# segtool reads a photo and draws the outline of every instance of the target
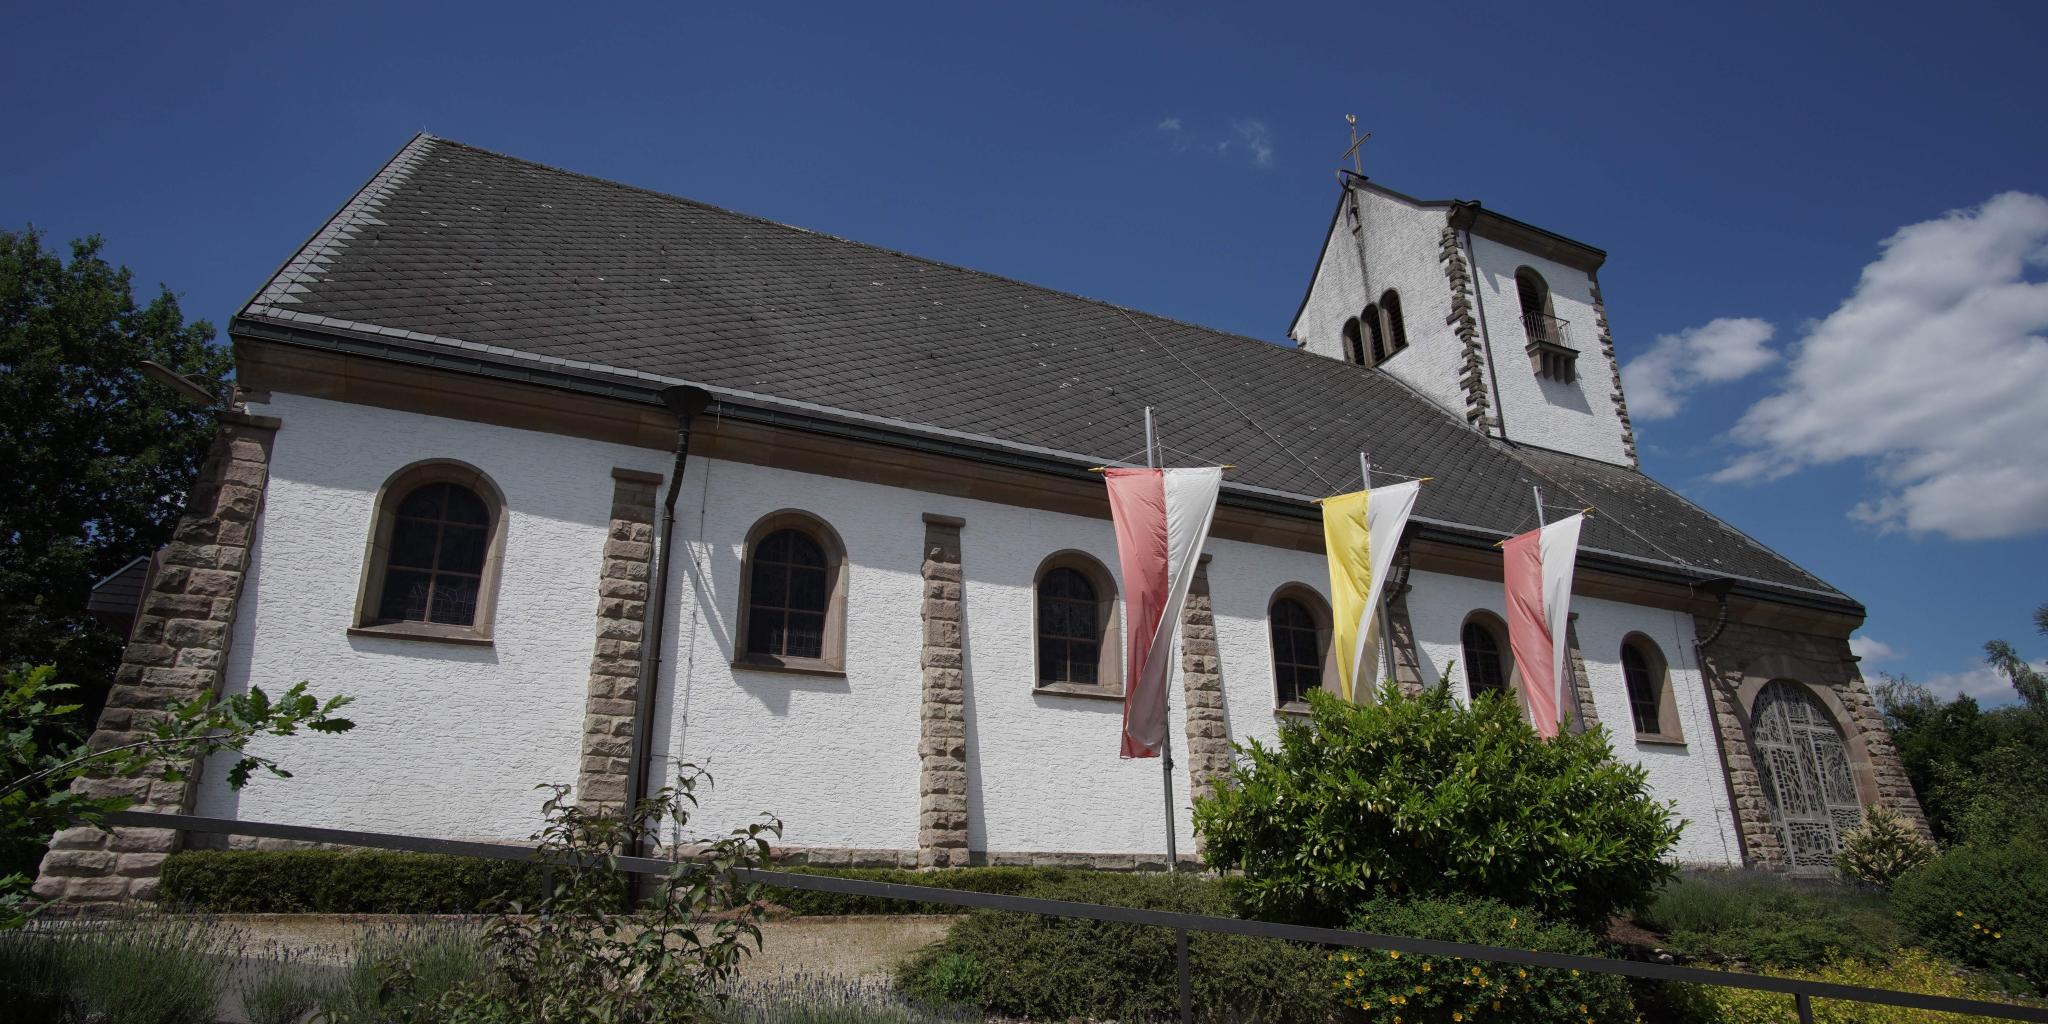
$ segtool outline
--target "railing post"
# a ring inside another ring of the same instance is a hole
[[[1814,1020],[1810,997],[1804,993],[1796,993],[1795,997],[1797,1014],[1800,1024],[1813,1024]]]

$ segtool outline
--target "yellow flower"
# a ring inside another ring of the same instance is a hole
[[[1589,1012],[1588,1005],[1581,1003],[1578,1010],[1582,1013],[1586,1013]]]
[[[1426,962],[1421,965],[1421,970],[1425,973],[1429,973],[1431,970],[1431,965]]]
[[[1455,1022],[1460,1022],[1464,1020],[1464,1015],[1460,1012],[1454,1012],[1451,1019]]]
[[[1492,1008],[1498,1011],[1501,1007],[1501,1002],[1498,1000],[1494,1000],[1492,1003]]]
[[[1425,987],[1417,984],[1414,988],[1414,994],[1423,994],[1425,991]]]
[[[1580,976],[1580,971],[1576,969],[1572,969],[1570,972],[1571,976],[1576,977]]]
[[[1347,953],[1342,955],[1342,960],[1349,963],[1353,959],[1351,955]]]
[[[1526,969],[1518,969],[1517,974],[1518,978],[1526,979],[1528,975]]]
[[[1481,968],[1475,966],[1469,970],[1471,975],[1476,976],[1481,975]]]
[[[1963,917],[1964,913],[1959,910],[1955,912],[1955,916],[1959,918]]]
[[[1991,934],[1994,939],[2002,939],[2002,932],[1995,931]]]
[[[1518,917],[1511,917],[1509,924],[1509,929],[1516,929],[1518,922]]]
[[[1389,951],[1389,958],[1397,960],[1400,958],[1400,953],[1397,949],[1393,951]]]

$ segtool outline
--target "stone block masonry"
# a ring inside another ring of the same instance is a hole
[[[218,695],[268,475],[278,420],[237,409],[221,413],[214,438],[158,570],[151,582],[106,704],[89,743],[95,750],[138,741],[169,704]],[[72,904],[104,903],[154,897],[163,860],[178,847],[178,835],[172,830],[73,827],[57,833],[43,861],[34,892],[43,899]],[[93,777],[73,784],[88,796],[129,796],[135,810],[177,813],[189,811],[198,772],[195,764],[184,782],[169,781],[159,774],[127,779]]]
[[[1459,383],[1465,397],[1465,417],[1469,425],[1485,430],[1497,425],[1489,416],[1490,403],[1484,354],[1473,304],[1472,276],[1455,227],[1447,223],[1440,234],[1439,255],[1452,297],[1452,311],[1446,321],[1454,330],[1461,343]]]
[[[1186,711],[1186,742],[1185,753],[1190,789],[1188,804],[1212,794],[1215,780],[1230,767],[1230,740],[1224,700],[1220,658],[1207,570],[1211,556],[1202,555],[1182,611],[1181,631],[1182,673]],[[1204,844],[1199,832],[1195,838],[1198,853]]]
[[[595,651],[590,666],[577,792],[578,803],[592,810],[618,809],[624,800],[642,661],[642,636],[650,576],[650,566],[659,474],[615,467],[611,516],[599,577]]]
[[[923,517],[925,534],[921,572],[923,583],[922,617],[924,641],[921,654],[922,692],[920,731],[920,816],[916,862],[918,867],[952,867],[968,865],[967,737],[964,716],[964,686],[961,535],[964,519],[927,512]]]

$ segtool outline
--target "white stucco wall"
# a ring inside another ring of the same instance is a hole
[[[523,838],[538,824],[537,783],[575,782],[614,465],[662,473],[669,453],[284,395],[256,411],[282,419],[252,567],[229,661],[229,688],[312,680],[317,692],[355,695],[355,733],[257,744],[299,774],[292,780],[261,779],[239,795],[224,789],[218,764],[203,777],[197,813],[452,837]],[[654,749],[663,777],[678,759],[710,767],[717,783],[705,796],[700,825],[723,830],[766,810],[783,817],[789,845],[907,849],[917,844],[923,512],[961,516],[971,847],[997,851],[1160,852],[1163,826],[1158,762],[1118,759],[1119,703],[1035,692],[1032,577],[1048,554],[1077,548],[1116,570],[1110,522],[698,457],[684,476],[669,613]],[[376,491],[393,472],[423,458],[457,458],[486,471],[507,496],[506,557],[491,648],[347,636]],[[1647,765],[1655,789],[1692,821],[1679,855],[1690,862],[1734,859],[1725,795],[1682,615],[1582,598],[1578,628],[1601,718],[1622,736],[1617,753]],[[731,667],[743,538],[760,517],[791,507],[817,515],[842,538],[850,559],[845,678],[762,672]],[[1322,555],[1213,539],[1210,573],[1230,735],[1236,740],[1277,734],[1267,608],[1275,589],[1292,582],[1326,593]],[[1618,662],[1619,638],[1633,630],[1654,638],[1669,659],[1686,748],[1634,744]],[[1472,608],[1500,609],[1499,583],[1416,572],[1408,600],[1425,678],[1456,660],[1459,626]],[[1185,767],[1174,776],[1178,843],[1192,850]],[[1170,719],[1177,748],[1186,737],[1177,660]]]
[[[273,693],[298,680],[310,680],[316,693],[353,695],[354,732],[332,737],[310,735],[252,745],[297,773],[293,780],[259,779],[239,794],[222,785],[223,765],[208,765],[197,800],[197,814],[453,837],[525,838],[539,821],[536,783],[575,782],[588,673],[595,640],[596,585],[609,518],[614,465],[661,472],[667,463],[662,452],[280,394],[251,411],[281,419],[249,575],[228,662],[226,687],[238,693],[254,681]],[[424,458],[460,459],[487,473],[505,495],[508,516],[493,647],[476,647],[349,635],[376,492],[395,471]]]
[[[1704,690],[1690,646],[1692,623],[1682,613],[1575,596],[1576,627],[1599,719],[1608,728],[1618,758],[1645,766],[1652,791],[1659,799],[1675,801],[1678,813],[1688,822],[1674,856],[1683,862],[1707,864],[1740,864],[1723,771],[1706,715]],[[1460,637],[1463,624],[1472,611],[1484,609],[1505,620],[1503,585],[1499,582],[1415,571],[1407,599],[1423,678],[1436,680],[1448,672],[1454,694],[1469,694]],[[1621,640],[1631,632],[1639,632],[1654,641],[1669,663],[1672,693],[1687,743],[1682,747],[1636,741],[1619,656]]]
[[[1590,275],[1476,235],[1469,238],[1475,268],[1474,287],[1481,292],[1485,332],[1493,354],[1498,407],[1508,439],[1621,465],[1630,465],[1621,425],[1613,401],[1613,366],[1599,343]],[[1526,340],[1514,274],[1523,265],[1535,270],[1550,285],[1553,315],[1568,322],[1571,346],[1578,351],[1574,381],[1564,382],[1536,376],[1525,353]]]

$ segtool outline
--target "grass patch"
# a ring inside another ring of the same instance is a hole
[[[1689,871],[1665,888],[1636,918],[1643,925],[1666,935],[1670,946],[1689,955],[1765,966],[1815,968],[1840,959],[1881,962],[1904,944],[1905,932],[1893,919],[1883,895],[1831,882],[1804,880],[1744,871]]]
[[[912,1000],[886,982],[800,974],[778,979],[736,982],[726,993],[727,1005],[719,1020],[724,1024],[981,1024],[984,1015],[970,1008],[938,1005]]]
[[[0,1017],[9,1020],[103,1022],[107,1024],[212,1024],[233,960],[240,953],[237,933],[206,920],[140,914],[133,917],[63,921],[37,921],[24,928],[0,934]]]

